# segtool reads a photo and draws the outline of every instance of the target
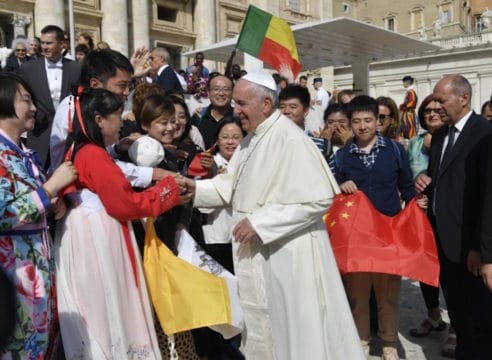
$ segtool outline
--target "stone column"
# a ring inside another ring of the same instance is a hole
[[[15,39],[19,35],[23,36],[27,36],[26,31],[26,26],[30,24],[31,22],[31,17],[29,16],[23,15],[16,13],[15,12],[12,16],[12,20],[11,24],[13,25],[14,29],[14,34],[13,38]]]
[[[47,25],[56,25],[63,29],[67,28],[65,25],[64,0],[36,0],[34,9],[35,19],[35,34],[39,36],[41,29]]]
[[[219,29],[217,25],[220,21],[216,16],[216,1],[212,0],[201,0],[196,2],[194,20],[194,27],[196,34],[195,49],[202,49],[219,41],[216,35],[216,33]],[[210,69],[217,69],[217,63],[215,62],[207,61],[205,55],[205,66]],[[195,59],[190,59],[190,64]]]
[[[103,15],[102,23],[101,24],[102,40],[107,42],[111,48],[120,52],[126,56],[129,56],[128,51],[128,23],[127,0],[101,0],[101,11]]]
[[[194,28],[197,35],[195,44],[195,48],[198,49],[202,48],[217,42],[216,36],[215,23],[219,20],[215,18],[215,0],[201,0],[196,2],[195,11],[195,16],[194,14],[195,21]]]
[[[353,90],[360,94],[368,94],[369,86],[369,65],[370,61],[365,59],[359,59],[352,64],[353,78]]]
[[[132,0],[132,12],[133,20],[132,18],[133,32],[133,43],[134,49],[143,46],[148,48],[150,44],[149,32],[151,15],[149,9],[149,0]]]

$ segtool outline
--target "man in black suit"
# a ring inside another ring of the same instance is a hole
[[[492,292],[492,218],[492,132],[489,141],[488,162],[486,180],[484,207],[484,212],[482,218],[481,251],[481,259],[482,261],[481,272],[483,280],[488,289]]]
[[[29,148],[36,150],[45,168],[48,169],[49,165],[49,142],[52,124],[56,109],[60,101],[67,96],[68,96],[72,87],[78,85],[81,67],[79,63],[62,57],[64,34],[62,29],[54,25],[48,25],[41,30],[41,45],[44,57],[24,63],[20,69],[20,74],[31,87],[33,90],[36,101],[37,110],[36,115],[36,121],[34,129],[28,133],[27,142]]]
[[[151,55],[149,58],[151,61],[151,65],[155,78],[155,82],[161,86],[166,92],[183,93],[183,89],[176,74],[169,64],[170,55],[167,49],[161,47],[157,47],[152,50]]]
[[[416,188],[418,192],[427,192],[430,202],[431,221],[434,229],[441,268],[440,281],[446,301],[450,318],[457,334],[456,359],[492,359],[492,347],[490,341],[492,334],[492,321],[488,315],[492,301],[480,277],[480,251],[479,247],[481,214],[484,191],[484,185],[488,137],[490,126],[486,120],[472,111],[470,105],[472,91],[470,83],[461,75],[448,75],[439,81],[434,88],[434,96],[441,104],[449,123],[433,133],[428,172],[417,177]]]

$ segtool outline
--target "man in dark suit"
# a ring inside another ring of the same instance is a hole
[[[183,93],[183,89],[179,80],[173,68],[169,64],[169,60],[170,56],[168,50],[161,47],[157,47],[152,50],[150,58],[151,62],[152,70],[154,74],[155,78],[155,82],[161,86],[166,92]]]
[[[492,292],[492,214],[492,132],[489,139],[488,162],[487,173],[485,180],[486,186],[485,190],[484,209],[482,220],[481,249],[481,259],[482,261],[481,272],[483,280],[488,289]]]
[[[450,318],[457,334],[456,359],[492,359],[492,347],[489,342],[492,337],[492,319],[486,315],[491,312],[486,308],[492,306],[492,296],[488,296],[486,289],[480,277],[480,251],[479,247],[481,214],[484,191],[485,168],[487,155],[487,147],[490,125],[485,119],[471,111],[470,103],[472,90],[468,81],[462,75],[448,75],[439,81],[434,88],[434,96],[441,104],[449,122],[433,134],[428,171],[416,179],[416,191],[428,193],[429,198],[431,217],[436,239],[441,268],[440,281],[446,301]]]
[[[28,133],[27,141],[28,147],[35,150],[38,154],[45,168],[48,169],[49,165],[49,142],[53,118],[59,102],[69,94],[72,87],[78,85],[81,67],[79,63],[62,57],[64,34],[62,29],[54,25],[48,25],[41,30],[41,45],[44,57],[23,64],[20,69],[20,74],[31,87],[33,90],[36,101],[37,110],[36,115],[36,121],[34,129]]]

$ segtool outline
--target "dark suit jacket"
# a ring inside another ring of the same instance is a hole
[[[16,57],[14,54],[11,54],[7,59],[5,69],[4,68],[5,71],[17,73],[20,67]],[[26,63],[27,61],[31,61],[33,60],[29,57],[26,58]]]
[[[169,66],[167,66],[157,78],[156,83],[160,85],[166,92],[171,91],[177,92],[179,93],[183,93],[183,89],[173,69]]]
[[[56,109],[54,108],[50,93],[44,58],[40,58],[35,60],[24,63],[19,70],[20,74],[30,86],[34,93],[37,108],[36,117],[36,121],[34,129],[28,133],[27,146],[37,152],[45,168],[49,167],[47,163],[49,150],[49,142],[52,124]],[[81,68],[78,62],[63,58],[62,88],[61,89],[60,102],[70,94],[72,87],[78,85]]]
[[[444,126],[433,134],[430,155],[428,174],[432,179],[431,188],[429,199],[433,199],[435,192],[435,217],[439,244],[444,254],[450,261],[458,263],[464,260],[471,249],[479,250],[480,220],[484,189],[485,169],[487,154],[488,135],[490,131],[490,125],[488,121],[473,112],[454,145],[450,154],[440,166],[439,163],[448,127]]]
[[[484,209],[482,217],[482,223],[481,244],[480,248],[482,260],[482,262],[487,263],[492,263],[492,132],[489,136],[489,142],[487,172],[485,180],[486,184],[485,192],[484,205]]]

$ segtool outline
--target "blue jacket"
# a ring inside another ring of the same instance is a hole
[[[388,138],[384,138],[385,146],[380,147],[375,163],[371,168],[366,167],[357,154],[350,151],[351,142],[339,150],[334,156],[334,174],[338,183],[341,184],[346,181],[351,180],[357,185],[358,189],[364,192],[378,211],[389,216],[395,216],[401,209],[399,192],[404,201],[408,203],[416,194],[414,187],[413,179],[409,164],[408,157],[402,145]]]

